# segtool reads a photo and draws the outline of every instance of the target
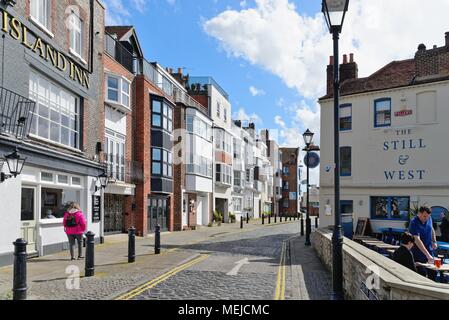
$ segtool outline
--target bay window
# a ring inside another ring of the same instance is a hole
[[[79,98],[62,88],[51,82],[42,76],[32,71],[30,73],[29,89],[30,99],[36,102],[36,107],[33,114],[33,121],[30,129],[30,133],[47,140],[70,147],[79,149],[80,145],[80,102]]]
[[[172,153],[166,150],[158,148],[152,148],[152,175],[165,177],[169,178],[173,178],[173,157]]]
[[[160,128],[165,130],[172,134],[173,131],[173,108],[169,104],[164,101],[154,99],[152,102],[152,126]]]
[[[109,176],[119,181],[125,181],[125,141],[126,137],[125,136],[108,129],[106,129],[106,135],[105,148],[107,160],[107,171]]]
[[[120,105],[126,108],[126,109],[130,109],[130,82],[126,79],[122,77],[109,74],[106,77],[106,86],[107,90],[106,95],[106,102],[110,103],[114,105]]]
[[[216,182],[223,183],[221,184],[231,185],[232,183],[232,167],[228,165],[221,163],[217,163],[216,166]]]

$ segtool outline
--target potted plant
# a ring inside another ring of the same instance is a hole
[[[222,222],[223,216],[219,211],[215,210],[214,215],[214,221],[218,223],[216,224],[220,227]]]
[[[235,214],[231,212],[229,215],[229,218],[231,223],[235,223],[236,222],[236,218]]]

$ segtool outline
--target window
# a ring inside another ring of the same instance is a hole
[[[172,134],[173,128],[173,111],[172,107],[165,102],[158,100],[152,100],[152,126],[162,128]]]
[[[51,173],[41,172],[41,181],[49,182],[53,182],[53,174]]]
[[[105,149],[107,161],[107,172],[109,176],[119,181],[125,181],[125,143],[126,137],[123,135],[113,131],[109,129],[106,129],[106,134]]]
[[[83,23],[81,19],[73,12],[72,13],[70,17],[70,48],[72,52],[80,57],[84,56],[83,55],[82,50],[83,52]]]
[[[79,148],[80,142],[80,114],[79,99],[75,96],[39,75],[30,71],[30,82],[29,86],[30,94],[30,99],[36,102],[36,106],[30,131],[33,134],[50,141],[74,148]]]
[[[68,180],[68,176],[64,175],[58,175],[58,183],[64,184],[68,184],[69,178]]]
[[[390,126],[391,124],[391,99],[389,98],[382,98],[384,99],[379,99],[374,101],[375,107],[375,120],[374,126],[377,127],[381,127]]]
[[[44,27],[48,30],[50,29],[51,4],[50,0],[31,0],[30,3],[30,13],[32,18],[38,23]]]
[[[438,223],[442,221],[442,215],[446,215],[449,213],[447,209],[441,206],[435,206],[431,207],[431,214],[433,222],[438,222]]]
[[[351,158],[352,148],[350,147],[341,147],[340,150],[340,176],[351,176],[352,174],[352,163]]]
[[[63,218],[64,214],[67,210],[68,206],[71,202],[80,202],[80,191],[76,190],[64,189],[58,189],[42,188],[41,193],[41,219],[58,218]]]
[[[205,176],[211,178],[213,177],[212,172],[213,164],[212,160],[206,158],[201,156],[199,156],[190,152],[189,157],[188,155],[189,162],[186,166],[186,169],[187,173],[192,174],[196,174]]]
[[[241,187],[242,187],[242,172],[237,170],[234,170],[234,186]]]
[[[220,118],[220,114],[221,112],[220,111],[221,107],[219,102],[217,102],[217,117]]]
[[[199,136],[208,141],[212,141],[212,127],[207,123],[199,118],[192,115],[187,115],[186,120],[187,124],[186,127],[188,132],[193,133]]]
[[[72,177],[72,185],[81,186],[81,178],[76,177]]]
[[[242,210],[242,199],[240,198],[233,198],[233,203],[234,211],[237,212],[241,212]]]
[[[342,214],[352,214],[353,212],[353,201],[351,200],[341,200],[340,203],[340,209]]]
[[[224,115],[224,121],[227,122],[227,110],[225,107],[223,111]]]
[[[409,220],[410,201],[410,197],[404,197],[388,196],[386,197],[371,197],[371,218],[374,219],[402,220]]]
[[[340,106],[340,131],[347,131],[352,130],[352,105],[350,104],[345,104]]]
[[[152,175],[163,176],[169,178],[173,178],[173,157],[172,153],[160,148],[152,148]]]
[[[283,202],[283,208],[289,208],[290,201],[288,200],[290,199],[284,199]]]
[[[106,100],[111,103],[116,104],[122,105],[129,109],[130,107],[130,82],[126,79],[118,76],[110,75],[106,75],[106,79],[107,95]]]
[[[289,182],[287,181],[283,181],[283,189],[284,191],[288,191],[289,189]]]
[[[232,136],[228,133],[221,129],[215,129],[215,146],[217,150],[220,150],[225,152],[231,154],[232,144]]]
[[[231,185],[232,183],[232,167],[228,165],[217,163],[216,166],[216,182],[219,182],[223,184]]]
[[[283,166],[283,171],[284,175],[289,175],[289,167],[285,166],[284,168]]]

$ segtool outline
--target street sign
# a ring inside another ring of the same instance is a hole
[[[101,210],[101,198],[102,197],[93,195],[92,198],[92,221],[93,223],[98,222],[102,219],[100,218]]]
[[[317,168],[320,163],[320,158],[318,154],[314,152],[309,152],[309,157],[305,156],[304,161],[305,165],[311,169]]]

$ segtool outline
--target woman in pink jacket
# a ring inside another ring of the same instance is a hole
[[[82,237],[86,229],[86,221],[78,203],[71,202],[69,206],[66,213],[64,215],[63,221],[64,229],[68,237],[70,250],[71,260],[75,260],[74,255],[75,239],[78,243],[78,259],[84,258],[82,255]]]

